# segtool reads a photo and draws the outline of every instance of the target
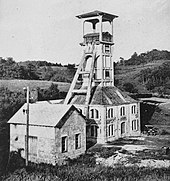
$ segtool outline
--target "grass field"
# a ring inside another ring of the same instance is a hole
[[[50,87],[51,84],[54,83],[52,84],[57,84],[60,91],[63,92],[68,92],[69,87],[70,85],[70,83],[60,82],[45,81],[35,80],[21,80],[16,79],[12,80],[0,80],[0,87],[7,87],[10,89],[8,90],[15,91],[13,90],[23,91],[23,88],[29,86],[31,90],[31,88],[36,88],[38,87],[44,89]]]
[[[55,166],[44,164],[36,164],[30,163],[29,167],[26,168],[22,166],[18,169],[14,170],[14,172],[9,172],[5,174],[1,179],[5,181],[16,180],[48,180],[63,181],[61,180],[70,181],[86,181],[90,180],[107,181],[144,181],[166,181],[170,180],[170,154],[166,154],[164,151],[163,146],[170,146],[170,138],[169,134],[164,136],[144,136],[136,138],[135,137],[122,139],[117,140],[108,144],[102,145],[96,145],[88,150],[86,154],[83,155],[76,159],[68,160],[66,165]]]

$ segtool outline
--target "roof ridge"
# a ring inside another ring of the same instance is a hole
[[[109,97],[107,95],[104,90],[102,92],[105,96],[107,100],[109,103],[109,104],[113,104]]]
[[[127,102],[120,92],[116,89],[115,91],[120,98],[125,102]]]

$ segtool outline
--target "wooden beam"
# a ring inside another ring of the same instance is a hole
[[[89,103],[91,91],[92,86],[92,82],[94,71],[94,65],[96,54],[95,50],[92,57],[92,61],[91,66],[89,79],[87,91],[86,99],[85,104],[88,105]]]
[[[64,101],[64,104],[68,104],[70,99],[72,95],[72,92],[75,86],[78,79],[79,73],[82,67],[85,60],[85,53],[84,51],[83,56],[80,63],[75,75],[71,85],[68,92],[66,97]]]

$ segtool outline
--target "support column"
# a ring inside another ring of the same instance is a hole
[[[99,28],[100,26],[99,32],[100,30],[99,35],[99,40],[101,43],[102,39],[102,33],[103,29],[102,20],[102,16],[100,16],[99,19]]]
[[[111,22],[112,34],[112,43],[113,41],[113,32],[114,34],[113,29],[113,19]]]
[[[106,107],[102,106],[101,109],[101,143],[105,143],[107,140],[106,134],[107,130],[106,123]]]

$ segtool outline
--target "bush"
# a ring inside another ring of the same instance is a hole
[[[10,154],[9,158],[9,162],[7,166],[7,169],[12,172],[17,169],[22,168],[24,165],[24,160],[20,155],[18,152],[14,151],[13,150]]]

